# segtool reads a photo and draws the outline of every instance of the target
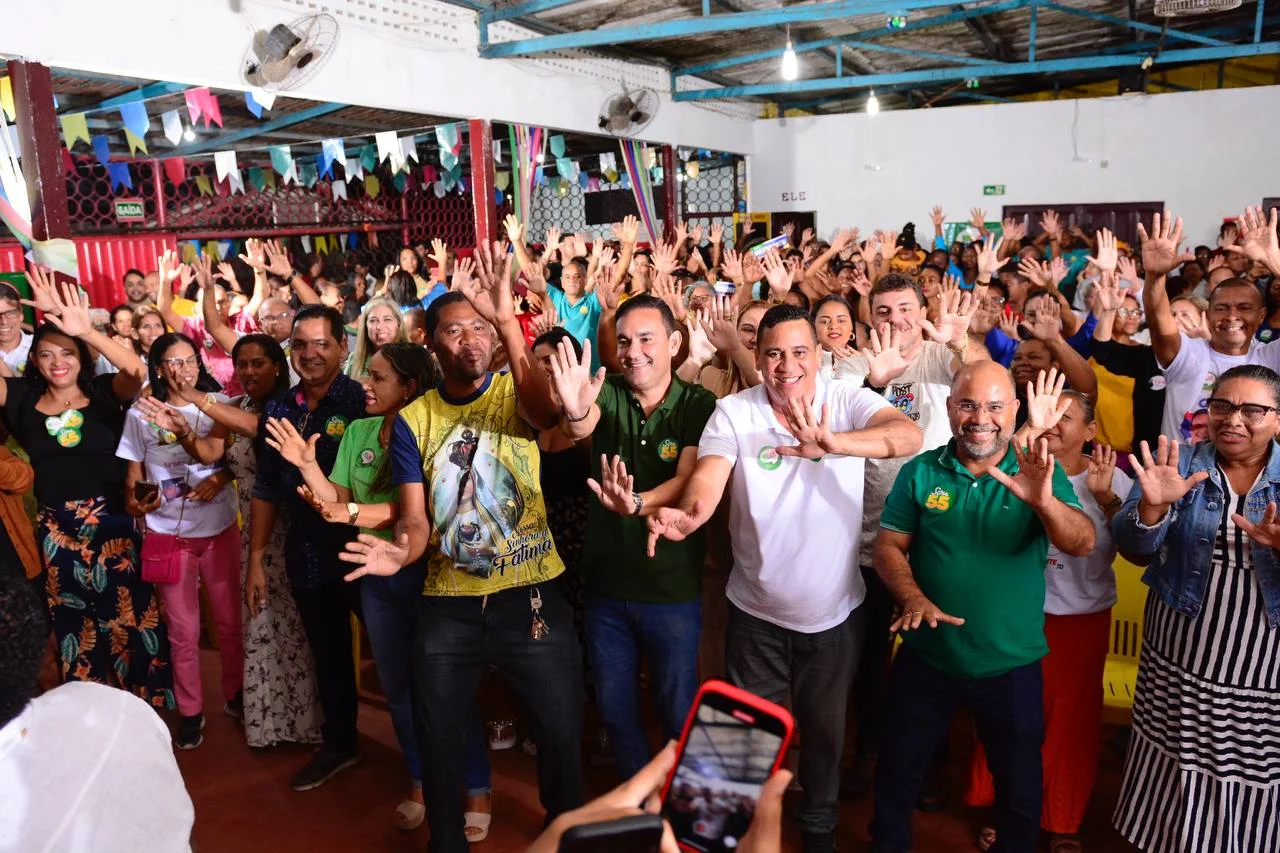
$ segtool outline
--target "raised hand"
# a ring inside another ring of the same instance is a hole
[[[687,316],[687,308],[680,292],[674,284],[674,280],[669,274],[657,274],[651,283],[650,290],[651,295],[663,300],[671,310],[677,322],[684,322]]]
[[[572,257],[587,257],[586,235],[582,233],[576,233],[566,240],[571,241],[572,249]]]
[[[831,242],[831,249],[838,253],[843,251],[850,246],[856,243],[859,237],[859,229],[855,227],[847,229],[838,229],[832,237]]]
[[[1071,399],[1062,396],[1066,381],[1066,374],[1060,374],[1055,367],[1047,371],[1040,371],[1035,380],[1027,382],[1026,393],[1027,419],[1024,427],[1036,438],[1056,426],[1071,405]]]
[[[815,230],[811,227],[807,227],[802,231],[801,242],[802,246],[812,242],[816,236]]]
[[[1142,488],[1141,504],[1162,514],[1171,505],[1179,500],[1200,483],[1209,478],[1209,471],[1199,471],[1185,478],[1179,471],[1179,448],[1177,442],[1170,442],[1168,437],[1161,435],[1158,440],[1156,455],[1152,456],[1148,442],[1142,441],[1140,445],[1141,461],[1134,453],[1128,456],[1136,478]]]
[[[1226,261],[1225,254],[1220,254],[1210,257],[1206,266],[1206,274],[1226,265]]]
[[[1064,280],[1068,272],[1068,266],[1065,260],[1061,257],[1054,257],[1049,263],[1049,280],[1047,286],[1054,290],[1058,290],[1062,281]]]
[[[1087,256],[1087,260],[1092,262],[1101,272],[1115,272],[1118,260],[1118,255],[1115,236],[1109,229],[1104,228],[1096,232],[1097,244],[1097,256]]]
[[[182,437],[190,430],[190,425],[183,414],[165,403],[157,400],[152,396],[140,396],[133,404],[133,408],[146,420],[161,429],[173,433],[177,436]]]
[[[1115,273],[1104,272],[1095,287],[1094,306],[1095,314],[1118,311],[1122,306],[1126,295],[1126,289]]]
[[[973,307],[973,296],[957,289],[940,294],[938,318],[935,324],[923,316],[918,321],[921,328],[930,339],[938,343],[959,345],[965,339],[972,319]]]
[[[610,311],[615,310],[620,303],[621,297],[626,285],[625,276],[619,275],[615,276],[613,267],[602,266],[595,272],[594,285],[594,291],[603,306]]]
[[[1184,252],[1179,249],[1182,239],[1182,220],[1165,211],[1163,215],[1159,213],[1154,214],[1150,234],[1142,223],[1138,223],[1138,232],[1141,243],[1141,250],[1144,269],[1149,276],[1165,276],[1184,262],[1195,259],[1194,253]]]
[[[48,321],[54,324],[61,332],[71,337],[80,337],[90,333],[94,330],[90,317],[87,299],[81,295],[80,288],[73,283],[65,283],[61,285],[61,294],[58,287],[51,288],[48,294],[54,309],[47,315]]]
[[[741,340],[737,333],[738,311],[730,297],[717,295],[710,300],[705,308],[699,311],[699,321],[711,344],[718,352],[730,353],[741,347]]]
[[[941,624],[960,626],[966,622],[963,618],[952,616],[944,612],[925,596],[921,594],[904,600],[901,604],[901,613],[890,626],[890,633],[920,629],[923,623],[935,629]]]
[[[930,213],[930,218],[935,230],[941,230],[945,221],[945,213],[941,206],[934,206]]]
[[[534,316],[531,322],[531,332],[536,338],[556,327],[559,323],[559,317],[554,307],[548,300],[544,305],[541,313]]]
[[[637,514],[634,498],[634,477],[628,474],[625,463],[620,456],[616,455],[610,461],[605,454],[601,454],[601,481],[588,477],[587,484],[606,509],[624,516]]]
[[[977,255],[978,278],[989,278],[995,275],[1001,266],[1001,262],[998,252],[1004,241],[1004,237],[988,234],[983,240]]]
[[[247,238],[245,245],[246,252],[238,257],[248,266],[256,271],[265,271],[267,267],[265,248],[261,240],[254,238]]]
[[[862,349],[861,353],[868,363],[867,381],[869,385],[879,388],[885,387],[904,372],[910,364],[900,351],[900,336],[890,323],[884,323],[878,329],[870,328],[868,335],[868,346]]]
[[[637,241],[639,225],[639,220],[634,215],[627,215],[622,222],[613,226],[613,236],[623,245],[633,244]]]
[[[1021,258],[1017,270],[1034,284],[1045,288],[1050,286],[1050,276],[1048,264],[1036,261],[1032,258]]]
[[[1060,215],[1054,210],[1050,209],[1043,212],[1040,223],[1042,230],[1052,238],[1056,239],[1061,237],[1062,229]]]
[[[1237,221],[1238,237],[1236,244],[1223,246],[1224,251],[1244,255],[1252,261],[1265,262],[1269,260],[1273,262],[1280,257],[1280,239],[1277,235],[1277,208],[1271,208],[1269,221],[1265,218],[1261,207],[1253,206],[1246,209]]]
[[[788,241],[794,243],[793,237],[795,228],[794,223],[790,222],[784,224],[779,233],[779,234],[787,237]]]
[[[515,214],[509,214],[504,218],[503,225],[508,241],[513,244],[522,244],[522,239],[524,231],[524,227]]]
[[[1009,218],[1002,220],[1002,238],[1006,244],[1010,244],[1018,242],[1026,236],[1027,228],[1024,222],[1018,219]]]
[[[439,272],[441,280],[443,280],[448,262],[448,248],[444,241],[439,238],[433,238],[431,241],[431,252],[429,257],[435,264]]]
[[[1110,447],[1096,441],[1089,462],[1086,480],[1086,486],[1097,503],[1101,505],[1109,502],[1114,496],[1112,489],[1114,472],[1117,464],[1118,454]]]
[[[779,254],[774,250],[769,250],[761,260],[769,287],[771,296],[776,301],[782,301],[790,290],[792,285],[792,278],[791,271],[786,265]]]
[[[834,451],[834,434],[830,428],[828,408],[824,403],[821,412],[821,417],[816,417],[810,405],[793,398],[788,401],[788,405],[783,412],[787,428],[800,444],[793,446],[779,446],[774,448],[779,456],[789,456],[810,459],[819,459]]]
[[[316,459],[316,447],[320,434],[316,434],[305,440],[290,421],[276,418],[268,418],[266,422],[267,437],[266,442],[271,448],[275,449],[286,462],[299,468],[315,463]]]
[[[1061,307],[1056,299],[1040,299],[1034,320],[1027,318],[1025,324],[1033,337],[1042,341],[1051,341],[1059,339],[1062,333],[1061,322]]]
[[[205,253],[197,256],[194,262],[190,267],[195,275],[195,279],[202,290],[206,290],[213,285],[213,259],[210,253]],[[185,288],[186,282],[183,283]]]
[[[557,250],[561,244],[561,238],[562,234],[561,229],[555,226],[550,226],[546,232],[544,246],[544,258]],[[618,226],[614,226],[616,236]]]
[[[976,207],[970,209],[970,216],[969,223],[983,233],[986,233],[985,224],[985,210]]]
[[[1119,282],[1128,282],[1130,286],[1136,286],[1141,284],[1141,280],[1137,273],[1136,265],[1130,257],[1122,255],[1118,257],[1116,270]]]
[[[497,241],[491,247],[482,242],[477,248],[473,256],[476,260],[476,276],[459,284],[458,288],[481,316],[497,327],[515,319],[513,296],[509,280],[511,258],[506,245]]]
[[[1047,439],[1039,438],[1034,448],[1024,448],[1017,442],[1012,443],[1018,464],[1018,471],[1013,477],[996,467],[989,469],[988,473],[1007,488],[1017,498],[1038,511],[1048,507],[1053,499],[1053,481],[1055,466],[1054,456],[1049,452]]]
[[[724,228],[723,224],[716,222],[712,222],[709,231],[709,243],[715,245],[719,245],[723,242]]]
[[[392,542],[377,536],[361,533],[354,542],[349,542],[338,556],[342,561],[358,565],[357,569],[344,576],[344,580],[353,581],[368,575],[389,576],[396,574],[408,559],[409,538],[407,534],[401,533]]]
[[[703,237],[706,231],[705,226],[700,224],[692,227],[689,235],[693,245],[696,247],[701,245]]]
[[[265,243],[265,252],[267,260],[267,271],[287,280],[294,273],[289,253],[280,240],[270,240]]]
[[[744,274],[742,264],[741,257],[737,251],[731,247],[725,247],[721,261],[721,268],[724,275],[737,284],[744,284]]]
[[[1023,340],[1017,321],[1007,313],[1002,310],[998,314],[997,325],[1003,334],[1015,341],[1019,341]]]
[[[1189,318],[1182,314],[1175,315],[1175,320],[1179,329],[1189,337],[1195,339],[1211,340],[1212,332],[1208,322],[1207,313],[1199,310],[1196,317]]]
[[[451,278],[449,289],[460,291],[465,290],[464,285],[469,285],[473,280],[475,268],[475,261],[467,256],[456,260]],[[525,270],[526,276],[531,275],[533,271]]]
[[[33,264],[25,272],[25,277],[31,290],[33,300],[22,299],[21,303],[36,309],[44,314],[52,314],[59,310],[58,306],[53,297],[55,278],[51,270],[47,273],[39,267]],[[163,276],[164,267],[162,259],[160,268]],[[165,255],[172,255],[167,251]]]
[[[552,387],[561,402],[565,416],[571,421],[580,421],[588,415],[599,394],[604,382],[606,371],[602,365],[593,375],[590,368],[591,363],[590,354],[591,340],[584,340],[580,359],[575,353],[569,341],[562,339],[557,343],[557,350],[551,361]]]
[[[657,541],[661,538],[671,541],[682,541],[697,530],[706,521],[710,514],[705,509],[701,501],[695,501],[690,510],[686,511],[673,507],[662,507],[647,517],[648,539],[647,554],[652,559],[655,555]]]
[[[1257,543],[1268,548],[1275,548],[1280,547],[1280,522],[1276,502],[1270,502],[1267,506],[1262,519],[1256,524],[1241,514],[1233,514],[1232,518],[1235,524]]]
[[[669,244],[661,242],[654,247],[651,259],[655,272],[669,276],[674,272],[678,265],[677,257],[678,253],[677,244]]]

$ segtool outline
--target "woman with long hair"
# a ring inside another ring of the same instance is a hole
[[[134,348],[136,336],[133,325],[134,317],[134,309],[127,304],[121,304],[112,309],[110,313],[109,333],[112,338],[126,347]]]
[[[164,318],[159,309],[152,306],[144,306],[137,309],[133,316],[133,326],[135,334],[133,344],[134,351],[145,360],[149,354],[151,347],[158,338],[165,333],[166,329]]]
[[[137,409],[129,413],[116,454],[129,463],[125,487],[131,513],[144,518],[146,529],[142,549],[143,568],[157,584],[172,645],[173,682],[181,719],[174,743],[180,749],[193,749],[202,743],[205,722],[199,661],[200,587],[203,582],[218,634],[225,711],[240,717],[243,680],[243,646],[238,575],[240,542],[235,503],[227,488],[231,477],[221,464],[221,453],[206,462],[182,445],[208,437],[216,425],[201,409],[220,387],[207,370],[191,339],[180,333],[169,333],[154,341],[148,359],[151,397],[178,415],[170,428],[156,427]]]
[[[853,339],[855,311],[847,299],[839,294],[829,294],[819,299],[812,312],[821,352],[821,372],[824,377],[831,378],[836,364],[839,360],[856,354],[855,343]]]
[[[759,372],[753,366],[759,322],[772,304],[762,300],[752,300],[738,309],[731,308],[725,298],[719,297],[713,299],[712,312],[718,312],[708,335],[717,349],[717,363],[710,363],[703,367],[695,380],[719,399],[760,383]],[[721,333],[721,325],[728,326],[729,331]]]
[[[48,605],[64,678],[110,684],[130,691],[157,708],[173,707],[167,631],[159,617],[159,602],[152,584],[142,579],[135,522],[125,511],[125,464],[114,455],[124,424],[124,406],[142,389],[147,369],[135,353],[93,328],[85,302],[75,286],[59,288],[38,268],[30,271],[35,305],[46,317],[35,333],[23,378],[7,378],[0,385],[0,399],[5,425],[27,454],[35,471],[35,495],[38,506],[38,536],[45,568]],[[90,345],[118,368],[118,373],[96,376]]]
[[[413,276],[403,270],[398,270],[389,276],[385,296],[396,304],[402,313],[417,307],[422,307],[422,299],[417,292],[417,284]]]
[[[284,543],[288,522],[283,505],[278,511],[263,562],[267,585],[265,597],[252,601],[242,595],[242,620],[244,627],[244,669],[243,722],[246,740],[250,747],[267,747],[283,742],[313,744],[321,742],[321,715],[312,656],[285,572]],[[268,400],[289,391],[289,364],[279,343],[267,334],[250,334],[239,339],[231,352],[245,395],[226,403],[205,399],[203,411],[218,424],[203,440],[185,437],[184,448],[202,460],[216,460],[220,443],[225,442],[225,461],[236,481],[239,512],[244,522],[240,557],[242,589],[248,564],[250,509],[255,478],[260,417]],[[183,415],[150,398],[141,398],[136,405],[154,424],[171,429]]]
[[[348,360],[345,371],[348,376],[357,380],[363,380],[368,374],[369,362],[382,346],[392,343],[403,343],[407,341],[403,316],[396,302],[386,297],[377,297],[369,301],[361,315],[355,345]]]
[[[326,521],[359,525],[363,532],[390,540],[398,516],[397,487],[391,483],[388,447],[393,426],[402,408],[439,382],[439,372],[426,349],[407,343],[388,343],[372,356],[363,383],[368,417],[350,422],[343,434],[334,466],[327,477],[315,460],[315,437],[305,441],[289,421],[268,419],[266,441],[287,462],[299,468],[304,480],[303,493]],[[419,611],[418,602],[425,578],[425,564],[419,563],[388,577],[368,577],[361,581],[360,591],[363,614],[381,684],[411,780],[410,794],[396,807],[394,825],[401,830],[413,830],[426,818],[422,790],[422,768],[412,709],[410,654]],[[486,757],[476,766],[473,749],[467,768],[467,796],[486,798],[489,792],[489,769]],[[482,735],[476,730],[472,740],[480,739],[480,757],[484,757]]]

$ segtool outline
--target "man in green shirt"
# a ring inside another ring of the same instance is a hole
[[[586,544],[580,567],[587,585],[585,616],[586,638],[601,716],[607,728],[619,773],[629,779],[650,760],[651,752],[641,719],[637,684],[641,656],[646,657],[665,738],[678,738],[698,686],[697,667],[701,621],[701,582],[706,543],[702,532],[678,542],[662,541],[652,559],[646,557],[647,527],[643,517],[678,498],[696,463],[698,440],[717,403],[714,395],[673,375],[672,362],[682,338],[671,310],[661,299],[641,294],[622,304],[616,315],[618,358],[624,373],[605,378],[603,368],[591,375],[589,353],[577,359],[563,340],[552,375],[564,406],[560,428],[575,441],[592,438],[593,479],[588,481],[600,501],[589,506]]]
[[[970,706],[995,779],[997,850],[1031,853],[1037,845],[1041,807],[1043,716],[1040,659],[1047,651],[1043,632],[1044,568],[1050,541],[1066,554],[1085,555],[1094,549],[1094,526],[1080,510],[1071,483],[1040,440],[1024,450],[1021,435],[1010,441],[1018,407],[1010,374],[996,362],[983,361],[964,366],[955,376],[947,406],[953,438],[945,447],[926,451],[904,465],[884,506],[874,553],[876,570],[903,611],[890,630],[902,630],[904,642],[891,668],[886,728],[876,773],[872,850],[878,853],[907,853],[911,848],[912,813],[925,770],[959,703]]]

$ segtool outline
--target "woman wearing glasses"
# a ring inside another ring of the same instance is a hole
[[[357,380],[363,380],[368,374],[370,360],[386,344],[407,342],[402,313],[394,301],[385,297],[377,297],[368,302],[360,318],[356,342],[345,368],[346,375]]]
[[[1183,450],[1162,436],[1154,453],[1144,442],[1140,459],[1130,456],[1137,482],[1112,525],[1120,554],[1147,568],[1143,580],[1149,587],[1134,707],[1133,732],[1114,824],[1129,841],[1148,853],[1199,851],[1234,853],[1280,849],[1280,740],[1275,734],[1280,695],[1280,525],[1276,517],[1280,491],[1280,455],[1274,438],[1280,428],[1280,375],[1259,365],[1242,365],[1223,372],[1214,383],[1207,405],[1209,441]]]
[[[141,579],[135,524],[125,511],[124,491],[125,466],[114,454],[122,430],[124,407],[143,386],[147,369],[135,353],[94,329],[78,289],[72,286],[59,293],[41,270],[29,274],[36,305],[47,319],[36,331],[22,378],[6,378],[0,385],[0,400],[5,424],[26,452],[34,468],[40,544],[46,576],[48,604],[64,678],[110,684],[126,689],[158,708],[173,707],[168,642],[153,585]],[[96,376],[90,345],[117,366],[118,373]]]
[[[124,493],[130,513],[145,518],[146,531],[142,548],[143,575],[156,581],[172,646],[173,682],[181,719],[174,743],[179,749],[193,749],[202,743],[204,723],[198,644],[200,631],[199,586],[202,578],[218,634],[226,713],[241,717],[244,657],[241,624],[239,567],[240,538],[230,477],[219,459],[209,464],[192,455],[183,444],[208,437],[215,423],[203,409],[226,399],[212,396],[220,387],[207,371],[192,340],[180,333],[169,333],[154,341],[148,361],[152,397],[183,415],[175,430],[154,425],[136,408],[128,414],[116,454],[129,463]]]

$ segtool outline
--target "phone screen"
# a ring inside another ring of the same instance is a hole
[[[761,259],[769,250],[776,250],[780,251],[789,244],[789,238],[785,235],[779,235],[770,239],[751,248],[752,254]]]
[[[669,822],[679,843],[687,849],[717,853],[736,849],[749,828],[761,787],[771,774],[786,739],[784,723],[776,718],[721,694],[705,693],[695,710],[692,724],[663,805],[663,815]]]

